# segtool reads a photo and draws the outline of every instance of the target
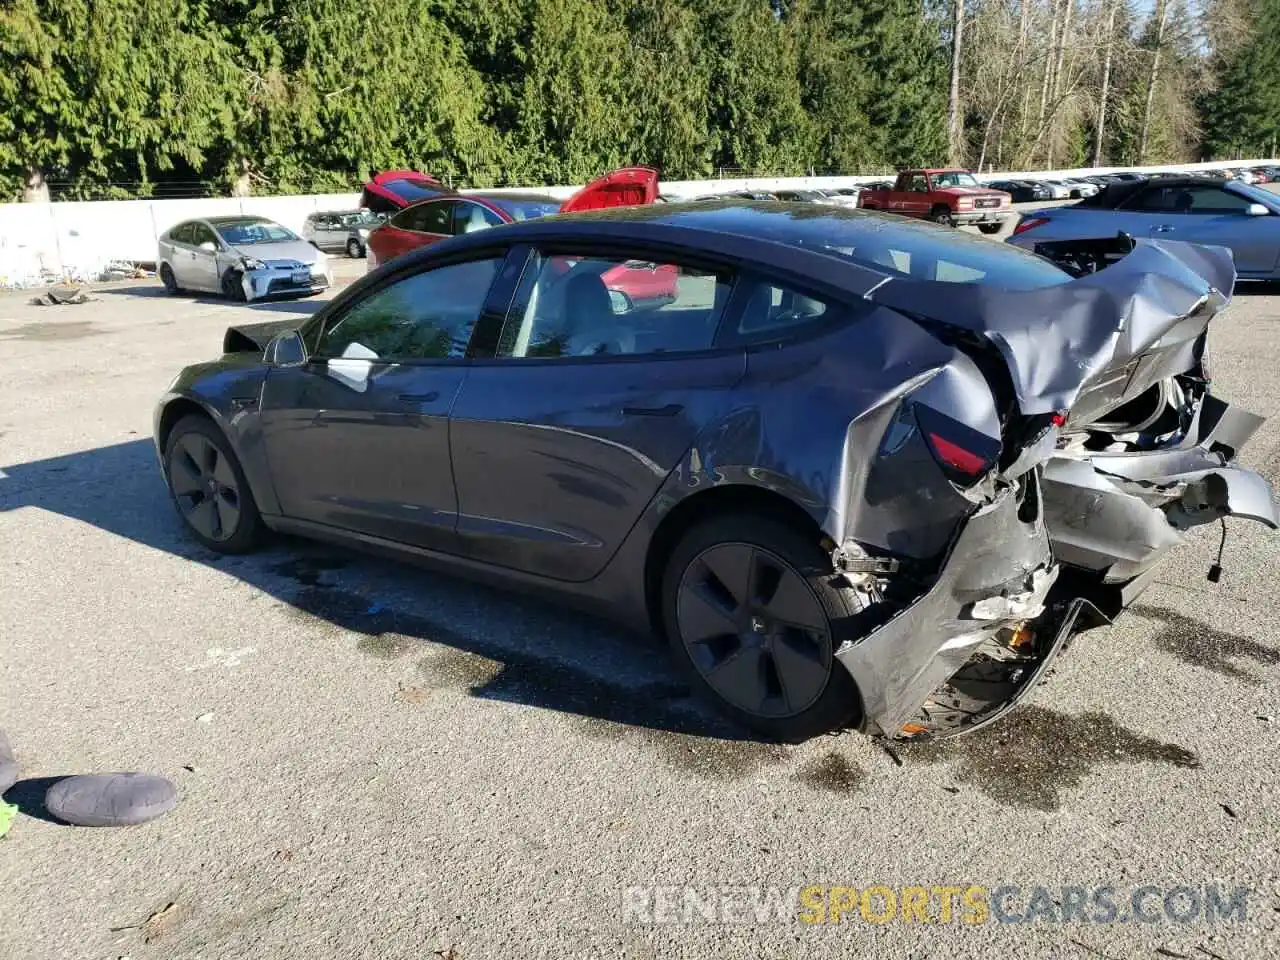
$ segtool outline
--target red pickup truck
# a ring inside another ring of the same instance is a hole
[[[974,224],[984,234],[998,233],[1005,218],[1010,215],[1012,198],[1009,194],[982,186],[970,172],[961,169],[941,168],[901,171],[893,188],[865,190],[859,195],[859,206],[932,221],[947,225]]]

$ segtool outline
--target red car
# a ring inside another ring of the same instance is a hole
[[[410,170],[393,170],[376,174],[362,189],[360,206],[376,213],[393,214],[413,204],[432,197],[456,195],[456,191],[431,176]]]
[[[439,195],[408,206],[369,234],[367,242],[367,268],[371,271],[395,256],[461,234],[558,213],[653,203],[658,196],[658,173],[650,168],[636,167],[616,170],[585,186],[563,203],[548,195],[533,193],[476,193]],[[677,272],[675,266],[629,261],[601,274],[618,311],[638,305],[653,306],[675,301]]]

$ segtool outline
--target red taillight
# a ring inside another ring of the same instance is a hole
[[[1013,231],[1013,235],[1017,235],[1028,231],[1051,221],[1046,217],[1034,217],[1032,218],[1023,220],[1017,225]]]
[[[975,477],[982,473],[988,465],[987,459],[936,433],[927,433],[929,443],[935,454],[942,463],[966,476]]]
[[[1064,412],[1055,412],[1050,417],[1050,422],[1053,427],[1061,427],[1065,425],[1067,421],[1067,414]]]

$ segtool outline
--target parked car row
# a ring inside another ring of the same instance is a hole
[[[1110,185],[1098,195],[1070,205],[1034,210],[1024,213],[1008,242],[1036,252],[1050,251],[1060,242],[1115,235],[1121,231],[1135,237],[1183,241],[1231,249],[1237,274],[1243,280],[1280,280],[1280,195],[1235,178],[1222,180],[1192,175],[1158,177]]]

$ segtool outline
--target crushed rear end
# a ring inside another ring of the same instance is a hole
[[[860,685],[867,731],[894,738],[941,737],[972,730],[1003,715],[1027,692],[1081,625],[1105,622],[1132,601],[1186,530],[1235,515],[1275,528],[1280,521],[1267,481],[1231,462],[1262,419],[1231,407],[1211,393],[1205,346],[1209,321],[1228,303],[1236,272],[1226,249],[1117,238],[1056,245],[1043,253],[1062,264],[1075,278],[1058,286],[1023,291],[892,278],[870,297],[964,346],[984,370],[1002,406],[1002,456],[934,575],[891,605],[893,615],[844,644],[836,654]],[[876,568],[883,593],[892,579],[847,548],[835,558],[856,580]]]

